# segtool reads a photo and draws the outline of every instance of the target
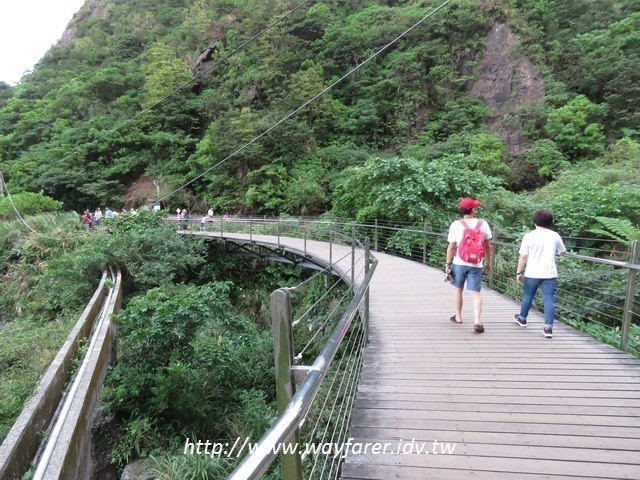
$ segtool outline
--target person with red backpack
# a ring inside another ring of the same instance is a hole
[[[491,248],[490,241],[492,234],[488,223],[484,220],[476,218],[476,207],[482,203],[474,198],[464,198],[458,204],[459,209],[462,219],[454,221],[450,226],[447,241],[449,242],[446,255],[445,272],[452,277],[451,284],[455,287],[454,298],[455,315],[449,317],[451,321],[458,324],[462,323],[463,290],[465,283],[472,296],[474,316],[474,330],[478,333],[484,333],[484,327],[481,321],[482,303],[482,298],[480,293],[483,271],[490,271]]]

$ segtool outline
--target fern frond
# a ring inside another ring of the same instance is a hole
[[[632,222],[626,219],[603,217],[594,217],[604,228],[604,230],[599,228],[590,229],[590,232],[598,235],[602,235],[624,242],[629,242],[635,240],[640,240],[640,228],[632,224]]]

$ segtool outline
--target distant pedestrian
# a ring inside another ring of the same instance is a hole
[[[182,209],[179,216],[180,220],[181,230],[186,230],[188,229],[189,219],[189,214],[187,210],[186,209]]]
[[[97,207],[94,213],[94,218],[96,227],[99,227],[102,219],[103,218],[103,214],[100,208],[101,207]]]
[[[492,235],[489,225],[486,221],[476,218],[477,207],[481,202],[472,198],[463,198],[458,205],[462,219],[454,221],[450,226],[447,241],[449,242],[446,254],[445,272],[453,277],[451,284],[455,287],[454,296],[455,315],[449,318],[453,322],[459,324],[463,323],[462,315],[463,299],[463,290],[465,283],[472,296],[474,315],[474,330],[478,333],[484,333],[484,327],[481,321],[482,306],[481,285],[483,272],[490,270],[491,247],[490,242]]]
[[[200,222],[200,231],[205,231],[205,224],[207,220],[207,216],[202,216]]]
[[[91,226],[91,216],[89,212],[87,211],[85,211],[82,216],[82,218],[81,220],[83,225],[85,229],[89,229]]]
[[[552,338],[555,309],[554,296],[558,283],[558,272],[556,264],[556,255],[565,254],[566,249],[561,238],[558,233],[550,229],[553,223],[553,214],[547,210],[538,210],[533,215],[534,230],[524,235],[519,251],[519,258],[515,274],[518,283],[524,284],[523,289],[523,298],[520,309],[520,313],[514,315],[514,321],[522,327],[526,327],[528,314],[534,297],[539,288],[541,292],[543,303],[545,324],[542,332],[546,338]]]

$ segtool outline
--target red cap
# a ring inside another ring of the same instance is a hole
[[[464,209],[469,210],[482,203],[478,200],[476,200],[472,198],[463,198],[458,204],[459,208],[463,208]]]

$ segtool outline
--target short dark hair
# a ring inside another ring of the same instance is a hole
[[[553,223],[553,216],[551,212],[544,209],[536,211],[533,215],[533,221],[534,225],[546,228],[550,227]]]
[[[475,207],[469,208],[471,209],[467,209],[460,207],[459,207],[458,211],[461,216],[467,215],[471,214],[471,213]]]

